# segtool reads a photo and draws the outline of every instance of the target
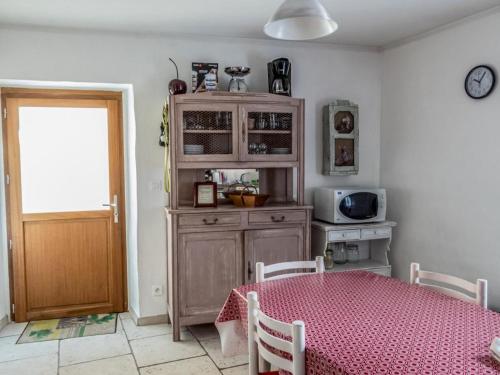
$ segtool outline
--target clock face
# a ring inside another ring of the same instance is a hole
[[[495,84],[496,77],[494,72],[491,68],[487,66],[482,65],[474,68],[469,72],[466,78],[465,83],[465,88],[466,92],[471,98],[478,99],[485,98],[493,91]]]

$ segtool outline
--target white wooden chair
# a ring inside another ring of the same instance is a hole
[[[410,283],[421,285],[452,297],[460,299],[469,302],[475,303],[487,309],[487,280],[483,279],[477,279],[475,284],[457,277],[439,273],[420,270],[420,266],[419,263],[411,263],[410,276]],[[459,288],[472,294],[472,297],[461,291],[440,286],[428,284],[421,280],[427,280],[450,285]]]
[[[285,278],[309,274],[311,273],[286,273],[266,278],[265,275],[271,273],[282,271],[285,271],[301,269],[315,269],[316,273],[324,273],[324,260],[322,256],[317,256],[315,261],[298,261],[278,263],[273,264],[266,266],[261,262],[256,262],[256,282],[259,283],[268,280],[272,280]]]
[[[305,327],[303,321],[295,321],[291,324],[285,323],[271,318],[262,312],[259,307],[258,297],[256,292],[249,292],[247,295],[248,311],[248,340],[249,362],[249,375],[279,374],[276,372],[271,372],[259,373],[259,359],[265,361],[269,365],[288,371],[294,375],[305,375]],[[266,331],[261,325],[261,323],[266,327],[287,337],[291,337],[292,341],[285,340]],[[278,355],[269,350],[270,347],[293,356],[291,360]]]

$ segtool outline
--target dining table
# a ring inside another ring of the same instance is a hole
[[[275,319],[289,323],[299,319],[305,323],[306,343],[305,351],[307,375],[392,374],[500,374],[500,364],[491,357],[489,347],[493,339],[500,334],[500,313],[445,295],[419,285],[412,285],[399,279],[387,277],[364,271],[317,273],[267,281],[260,283],[243,285],[231,291],[215,323],[220,335],[223,354],[229,356],[246,353],[247,347],[247,293],[251,291],[257,292],[260,308],[267,315]]]

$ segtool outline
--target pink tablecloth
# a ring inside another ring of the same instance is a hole
[[[250,291],[256,291],[263,311],[271,317],[288,322],[304,320],[306,329],[306,373],[310,375],[355,374],[500,374],[500,365],[489,356],[489,345],[495,336],[500,336],[500,314],[435,292],[415,285],[410,285],[401,281],[361,271],[352,272],[316,274],[242,286],[232,291],[215,324],[220,331],[224,353],[233,353],[245,347],[246,321],[246,294]]]

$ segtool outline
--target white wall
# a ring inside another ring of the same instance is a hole
[[[165,297],[151,297],[151,285],[166,283],[165,224],[162,207],[166,198],[162,192],[150,191],[150,182],[162,180],[162,149],[157,146],[162,104],[167,94],[168,81],[174,77],[174,70],[167,58],[173,57],[180,67],[182,79],[190,82],[190,66],[193,61],[218,62],[221,67],[232,65],[248,65],[253,69],[248,81],[252,91],[266,91],[267,83],[266,63],[276,57],[289,57],[293,64],[293,96],[306,98],[306,198],[311,203],[312,187],[328,185],[377,185],[379,180],[381,64],[381,55],[375,51],[330,46],[325,44],[307,44],[250,40],[199,38],[195,39],[105,34],[47,30],[0,28],[0,78],[64,81],[79,81],[133,84],[137,127],[138,227],[138,247],[140,310],[141,317],[165,313]],[[321,111],[323,106],[336,98],[347,98],[360,105],[360,175],[351,177],[325,177],[321,175]],[[227,78],[223,73],[219,75],[225,85]]]
[[[498,43],[500,32],[500,14],[496,12],[485,17],[467,22],[402,46],[385,51],[383,55],[383,104],[381,134],[381,185],[388,188],[389,216],[400,223],[395,231],[392,256],[396,277],[408,278],[410,261],[420,262],[423,268],[451,273],[472,280],[479,277],[487,278],[490,283],[490,301],[493,307],[500,309],[500,215],[500,146],[500,88],[485,100],[475,101],[467,97],[464,91],[464,78],[469,69],[480,63],[488,63],[500,70],[500,51]]]

